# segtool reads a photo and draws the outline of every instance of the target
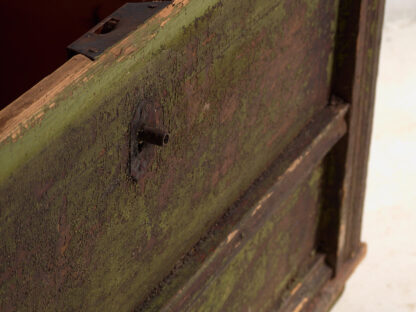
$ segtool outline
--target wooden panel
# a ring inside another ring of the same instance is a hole
[[[325,205],[325,213],[322,224],[321,249],[329,255],[328,259],[334,268],[342,270],[343,261],[349,262],[360,250],[361,242],[361,222],[366,182],[368,159],[374,108],[375,92],[384,10],[385,1],[373,0],[341,0],[338,25],[332,89],[334,94],[351,103],[351,110],[348,116],[349,129],[348,134],[329,155],[327,161]]]
[[[378,67],[385,2],[384,0],[367,0],[361,2],[360,10],[359,31],[357,46],[356,64],[354,73],[352,102],[353,102],[349,125],[352,130],[348,139],[348,150],[346,162],[347,169],[343,186],[345,190],[341,209],[344,216],[341,226],[339,253],[342,261],[351,262],[351,258],[359,255],[361,247],[361,223],[363,212],[364,198],[366,186],[367,168],[371,138],[375,99],[375,92],[377,79]]]
[[[174,268],[170,273],[152,292],[145,302],[137,308],[137,311],[157,310],[164,305],[168,298],[172,297],[166,305],[164,309],[168,311],[181,311],[195,297],[208,286],[212,275],[221,274],[233,259],[264,226],[270,219],[273,214],[281,212],[283,203],[308,177],[312,171],[323,159],[325,155],[338,140],[345,134],[346,126],[344,119],[347,107],[331,105],[315,115],[312,121],[307,127],[256,181],[238,201],[228,209],[209,231],[188,253],[176,263]],[[299,229],[299,224],[307,223],[302,217],[308,218],[308,214],[297,217],[296,226],[292,224],[293,230]],[[278,235],[289,235],[290,230],[283,229]],[[308,237],[310,243],[315,241],[314,233]],[[309,248],[308,252],[313,252],[313,248]],[[309,209],[306,203],[304,209]],[[319,286],[308,285],[312,288]],[[292,286],[287,284],[288,289]],[[257,304],[261,304],[261,300]]]
[[[188,304],[179,310],[184,311],[267,311],[271,309],[281,296],[288,284],[306,268],[302,264],[310,257],[314,257],[315,238],[319,214],[319,199],[322,168],[319,167],[281,206],[272,213],[261,228],[232,259],[224,269],[215,271],[209,278],[205,286],[187,300]]]
[[[367,248],[365,244],[361,244],[359,248],[355,250],[355,255],[348,260],[343,262],[343,267],[339,269],[336,277],[326,282],[316,295],[312,298],[308,298],[308,299],[299,311],[306,312],[314,312],[329,311],[342,293],[344,289],[345,284],[360,262],[362,261],[366,254]]]
[[[336,1],[219,1],[183,1],[175,2],[104,55],[64,89],[43,102],[40,116],[25,116],[0,144],[0,237],[1,306],[3,310],[98,310],[102,311],[129,310],[145,299],[154,286],[168,274],[178,259],[185,254],[270,163],[298,134],[314,113],[323,108],[328,102],[336,13]],[[150,103],[145,109],[154,117],[155,124],[171,132],[171,142],[166,148],[154,150],[142,179],[135,183],[127,175],[129,140],[129,125],[137,104]]]
[[[317,254],[313,263],[308,269],[306,274],[305,274],[295,282],[287,295],[283,297],[283,302],[280,306],[279,312],[293,312],[304,311],[305,307],[310,306],[312,301],[316,298],[322,288],[322,286],[329,282],[333,271],[325,262],[325,256],[321,254]],[[325,309],[316,311],[326,311]]]

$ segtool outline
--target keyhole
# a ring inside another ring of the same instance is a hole
[[[109,33],[115,29],[120,20],[119,20],[115,18],[112,18],[106,22],[100,27],[96,30],[95,31],[96,34],[105,34]]]

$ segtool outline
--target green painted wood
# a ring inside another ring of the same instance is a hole
[[[285,209],[285,202],[309,177],[312,173],[321,163],[327,153],[346,132],[345,115],[348,108],[344,105],[331,105],[316,114],[306,128],[290,145],[283,153],[279,155],[267,169],[250,187],[239,200],[226,211],[192,249],[176,263],[173,270],[152,291],[150,295],[143,304],[139,305],[135,311],[155,311],[162,307],[162,311],[182,311],[193,302],[197,295],[209,286],[213,275],[221,275],[235,258],[254,238],[266,225],[274,215]],[[295,214],[297,210],[292,210],[285,215],[294,231],[300,230],[307,231],[307,226],[310,222],[310,215],[305,212],[320,210],[312,200],[308,203],[304,203],[303,214]],[[291,248],[305,249],[313,254],[316,234],[312,231],[307,235],[300,233],[293,234]],[[268,284],[267,288],[274,289],[277,280],[272,279]],[[306,272],[310,267],[303,265],[298,265],[298,274],[304,268]],[[321,188],[319,179],[315,179],[314,183],[317,191]],[[259,306],[265,305],[267,300],[260,299],[255,303]],[[308,285],[309,288],[319,288],[319,282],[315,285]],[[286,283],[285,288],[290,289],[292,283]],[[286,274],[290,276],[290,269],[286,268]],[[237,283],[233,288],[244,287]],[[262,298],[259,294],[253,298]],[[271,240],[277,239],[274,234]],[[283,225],[280,229],[285,233]],[[270,254],[271,259],[276,259]],[[322,275],[322,281],[326,281]],[[276,303],[276,309],[280,304]]]
[[[213,0],[177,1],[105,54],[70,85],[46,102],[43,112],[22,125],[17,137],[11,136],[0,143],[0,307],[5,311],[73,311],[128,311],[144,300],[153,287],[170,271],[176,261],[189,250],[215,221],[302,129],[312,115],[328,102],[337,1]],[[154,150],[149,157],[147,171],[136,184],[127,176],[129,126],[137,104],[144,103],[155,124],[167,129],[172,134],[168,147]]]
[[[294,285],[292,281],[302,277],[302,270],[306,270],[303,264],[308,262],[308,258],[314,258],[315,243],[314,239],[318,225],[320,203],[319,199],[322,168],[318,167],[312,174],[270,217],[261,229],[243,248],[224,269],[214,273],[206,285],[190,300],[190,304],[182,311],[268,311],[277,310],[277,303],[285,291],[289,291]]]

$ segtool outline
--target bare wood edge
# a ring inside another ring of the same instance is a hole
[[[369,153],[371,138],[374,109],[375,94],[380,46],[384,12],[384,0],[377,2],[377,7],[370,10],[369,6],[376,2],[372,0],[362,0],[360,9],[359,30],[356,51],[356,65],[352,93],[352,100],[349,121],[349,130],[344,181],[343,180],[338,242],[337,259],[337,267],[343,268],[342,263],[352,257],[360,245],[362,214],[363,210]],[[369,48],[372,54],[370,65],[368,64]],[[373,30],[373,23],[377,24]]]
[[[55,72],[47,79],[51,84],[46,83],[41,87],[42,83],[37,85],[0,113],[0,163],[0,184],[6,183],[7,179],[17,170],[23,166],[30,160],[38,156],[41,151],[49,148],[52,141],[58,141],[66,128],[70,127],[73,122],[88,118],[84,112],[90,111],[98,106],[101,99],[109,95],[105,90],[102,83],[103,79],[90,79],[98,74],[110,79],[115,72],[120,76],[121,68],[125,69],[137,63],[137,54],[148,58],[152,49],[158,49],[163,43],[182,31],[182,27],[194,21],[196,15],[186,16],[185,6],[192,2],[199,11],[195,14],[204,12],[209,6],[205,5],[199,5],[198,1],[184,0],[175,0],[115,45],[107,50],[95,62],[85,59],[80,62],[86,64],[83,70],[82,63],[74,67],[80,70],[74,70],[73,77],[68,77],[56,85],[59,77]],[[65,71],[68,64],[64,64],[63,68],[58,68],[57,72]],[[32,132],[37,139],[30,141],[29,136]],[[74,62],[83,56],[78,56],[68,63]],[[163,27],[168,24],[172,24],[172,27]],[[57,88],[52,92],[51,85]],[[117,65],[122,59],[124,64]],[[55,122],[57,116],[61,122]],[[186,17],[181,20],[180,15]],[[68,114],[68,119],[65,113],[65,109]]]
[[[344,290],[345,284],[357,267],[365,257],[367,250],[367,246],[365,243],[361,243],[360,247],[354,257],[349,259],[348,261],[344,262],[336,277],[326,282],[313,299],[309,300],[307,304],[298,311],[300,312],[320,312],[329,311],[333,306]]]
[[[163,307],[162,311],[180,311],[186,306],[197,292],[209,285],[209,278],[214,274],[218,275],[238,252],[261,227],[267,219],[284,201],[290,195],[290,191],[303,182],[312,171],[321,161],[330,149],[345,135],[347,127],[344,118],[348,109],[348,105],[338,105],[336,106],[328,106],[316,114],[304,131],[296,138],[287,151],[277,158],[274,163],[281,163],[288,160],[287,167],[272,186],[266,191],[262,197],[244,216],[241,220],[228,234],[202,266],[189,280]]]
[[[326,264],[325,260],[326,256],[323,254],[318,254],[315,256],[315,260],[313,264],[306,274],[293,288],[289,290],[289,295],[286,299],[280,306],[277,311],[280,312],[300,312],[314,297],[324,285],[326,283],[331,279],[332,273],[332,269]]]
[[[131,39],[138,30],[136,30],[108,49],[105,52],[100,58],[95,61],[90,60],[89,58],[80,54],[76,55],[43,79],[3,109],[0,112],[0,144],[10,137],[14,142],[18,139],[22,128],[29,128],[29,122],[41,118],[44,114],[45,108],[52,108],[56,105],[54,101],[56,96],[67,87],[76,82],[93,66],[109,61],[107,60],[120,62],[124,58],[138,49],[132,44]],[[149,23],[156,21],[160,24],[160,27],[164,27],[171,17],[177,14],[180,10],[190,2],[190,0],[174,0],[171,4],[164,8],[137,29],[144,27]],[[149,37],[145,40],[151,40],[155,34]],[[116,55],[116,60],[113,59]]]
[[[0,111],[0,143],[9,137],[16,139],[20,132],[21,126],[26,127],[29,120],[37,116],[41,117],[45,107],[53,108],[55,104],[53,100],[58,93],[74,82],[89,69],[93,61],[82,55],[76,55],[65,63],[51,74],[46,77],[10,104]]]

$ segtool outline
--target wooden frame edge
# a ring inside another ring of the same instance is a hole
[[[53,107],[53,100],[57,94],[68,86],[73,83],[89,69],[93,61],[82,55],[76,55],[43,79],[3,109],[0,112],[0,143],[10,137],[14,140],[18,137],[21,126],[25,127],[29,121],[39,115],[42,115],[44,108],[49,106]]]
[[[357,267],[365,257],[367,250],[367,245],[363,242],[354,256],[343,264],[342,269],[337,275],[336,277],[326,282],[313,299],[305,306],[300,309],[299,312],[320,312],[329,311],[333,306],[342,293],[344,289],[346,282],[353,273]]]
[[[385,0],[366,0],[362,2],[360,18],[360,31],[358,39],[357,56],[358,60],[353,89],[353,97],[349,127],[353,131],[349,137],[346,167],[347,172],[343,187],[344,193],[342,211],[344,219],[341,223],[340,241],[345,244],[340,244],[339,254],[341,259],[348,262],[350,258],[354,258],[356,252],[360,253],[362,248],[361,239],[361,230],[367,173],[367,166],[369,157],[375,101],[375,96],[381,40],[381,36],[384,14]]]
[[[262,194],[259,198],[243,216],[240,222],[230,230],[225,238],[213,252],[200,269],[194,273],[187,283],[164,305],[162,311],[179,311],[183,309],[189,299],[195,294],[197,290],[204,286],[212,272],[219,272],[258,230],[270,215],[285,199],[293,188],[300,184],[319,163],[327,153],[346,132],[345,115],[348,109],[348,105],[330,105],[319,112],[307,127],[307,131],[303,131],[283,155],[277,158],[274,163],[287,163],[286,169],[280,173],[272,186],[266,189],[260,187]],[[257,194],[256,190],[250,190],[246,193]],[[251,204],[251,201],[241,200],[245,204]],[[268,172],[274,170],[269,168]]]
[[[332,90],[333,94],[351,103],[351,108],[347,116],[348,131],[346,136],[337,144],[327,157],[326,201],[325,206],[327,220],[331,220],[321,229],[321,233],[327,233],[322,238],[320,251],[327,254],[327,261],[334,269],[334,275],[343,267],[343,263],[353,257],[360,247],[361,227],[365,190],[374,105],[377,72],[384,12],[385,0],[341,0],[340,4],[334,67],[332,81]]]

